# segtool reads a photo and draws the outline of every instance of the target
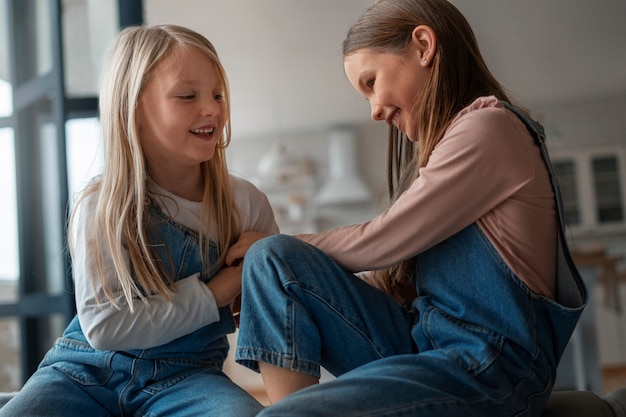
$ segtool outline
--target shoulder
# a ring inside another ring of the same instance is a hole
[[[532,137],[521,120],[511,111],[507,109],[501,101],[494,97],[481,97],[459,112],[449,126],[444,135],[433,151],[430,160],[442,167],[465,167],[474,171],[479,168],[484,171],[494,173],[504,173],[518,183],[526,182],[531,177],[534,169],[536,157],[539,153]]]
[[[234,201],[238,209],[241,222],[242,230],[254,230],[269,233],[276,233],[278,230],[274,219],[274,215],[269,200],[265,194],[249,181],[237,176],[230,174],[231,187]]]
[[[449,129],[462,128],[481,131],[492,130],[509,133],[514,133],[518,131],[520,126],[523,127],[523,125],[516,115],[506,108],[502,101],[492,96],[478,98],[468,106],[461,110],[452,121]]]
[[[242,214],[249,213],[253,213],[266,210],[271,210],[268,197],[251,182],[243,178],[230,174],[231,188],[234,202]]]
[[[230,179],[231,189],[236,202],[240,201],[254,200],[259,198],[263,199],[266,198],[264,193],[257,188],[254,184],[247,180],[241,177],[229,173]]]
[[[534,142],[532,137],[522,121],[511,111],[507,109],[502,101],[492,96],[479,98],[460,111],[452,121],[445,134],[443,139],[454,140],[458,146],[479,147],[486,152],[515,152],[528,147],[534,147]]]

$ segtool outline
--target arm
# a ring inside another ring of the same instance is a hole
[[[237,188],[240,192],[236,197],[241,211],[243,224],[242,233],[237,241],[230,248],[225,261],[226,265],[233,265],[240,264],[244,257],[247,250],[253,243],[262,238],[279,232],[270,203],[266,195],[259,190],[252,184],[237,177],[233,177],[233,184],[238,184]]]
[[[203,326],[219,320],[219,313],[211,291],[199,280],[197,274],[176,282],[177,290],[169,301],[158,295],[149,297],[149,303],[145,305],[140,301],[136,302],[134,314],[126,306],[119,310],[108,301],[98,304],[93,296],[84,297],[78,315],[84,334],[89,342],[95,349],[112,350],[144,349],[164,344],[198,329]],[[117,301],[124,307],[126,302],[120,296]]]
[[[90,246],[85,231],[88,219],[93,211],[93,200],[85,200],[74,218],[76,225],[74,232],[74,249],[72,256],[76,302],[79,320],[84,333],[91,345],[97,349],[118,350],[147,348],[166,343],[212,322],[219,320],[219,314],[215,299],[207,286],[199,280],[199,273],[174,283],[175,289],[170,301],[159,295],[149,296],[149,304],[146,305],[138,299],[134,300],[134,313],[131,312],[119,288],[112,261],[105,256],[104,270],[113,290],[119,309],[105,297],[99,281],[91,277],[87,265],[91,261]]]
[[[529,181],[533,174],[528,153],[523,141],[528,139],[527,132],[518,129],[510,115],[502,108],[491,107],[468,112],[455,120],[433,152],[426,167],[420,169],[420,175],[406,192],[388,209],[370,221],[357,225],[342,227],[321,234],[299,235],[298,237],[322,249],[350,271],[359,271],[385,268],[415,255],[435,245],[479,219],[495,207],[514,194]]]
[[[218,307],[229,305],[241,290],[241,266],[233,264],[221,269],[206,285],[200,281],[199,274],[195,274],[174,283],[174,291],[169,300],[159,295],[149,295],[147,305],[140,300],[134,300],[134,313],[131,312],[118,286],[112,262],[105,259],[105,271],[110,271],[106,278],[110,280],[111,289],[118,292],[115,302],[123,308],[119,309],[105,297],[102,288],[97,280],[92,280],[86,266],[89,261],[89,251],[85,231],[87,220],[93,211],[93,202],[85,201],[81,212],[75,219],[78,224],[74,235],[76,251],[73,255],[73,262],[78,314],[84,333],[91,345],[98,349],[120,350],[146,348],[160,345],[192,332],[220,319]],[[267,233],[274,233],[278,230],[267,198],[251,185],[243,187],[240,179],[234,186],[236,203],[242,215],[242,230],[255,228]]]
[[[232,301],[231,306],[237,325],[239,321],[241,284],[242,262],[248,247],[258,239],[279,232],[274,216],[272,208],[266,195],[256,188],[252,183],[237,177],[232,177],[233,188],[237,191],[235,196],[240,212],[242,224],[242,233],[237,241],[230,248],[225,259],[225,270],[235,269],[235,275],[229,285],[232,290],[231,294],[236,293]]]

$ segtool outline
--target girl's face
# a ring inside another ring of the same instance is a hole
[[[194,47],[187,47],[182,53],[171,54],[158,64],[141,92],[137,112],[140,137],[148,165],[153,172],[157,169],[163,174],[183,174],[190,169],[197,169],[201,163],[210,159],[214,154],[216,146],[223,134],[226,116],[226,105],[224,97],[224,85],[215,64],[199,50]]]
[[[422,54],[409,46],[403,54],[374,52],[368,49],[360,49],[344,58],[344,69],[349,80],[355,89],[370,102],[372,119],[385,121],[389,124],[395,125],[397,129],[405,133],[409,139],[415,141],[417,137],[415,129],[416,125],[412,109],[424,83],[427,72],[427,63],[422,62]]]

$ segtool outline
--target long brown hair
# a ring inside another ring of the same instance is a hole
[[[411,41],[413,30],[422,24],[431,27],[437,40],[429,71],[424,85],[415,100],[413,111],[416,122],[417,141],[413,142],[391,125],[388,132],[388,181],[389,195],[392,202],[409,187],[419,174],[419,169],[425,166],[433,150],[456,115],[478,97],[492,95],[502,100],[510,101],[504,89],[490,72],[481,54],[474,34],[468,22],[455,6],[444,0],[378,0],[368,8],[350,29],[343,44],[343,57],[364,49],[382,53],[402,53]],[[414,274],[415,262],[414,257],[384,271],[377,271],[375,277],[387,291],[401,298],[410,298],[409,294],[405,297],[398,293],[397,288],[415,288],[406,282]]]

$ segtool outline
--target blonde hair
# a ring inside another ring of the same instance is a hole
[[[108,253],[112,260],[117,278],[125,299],[132,311],[134,298],[139,298],[147,303],[147,294],[160,294],[169,299],[172,293],[173,278],[155,255],[149,232],[147,180],[148,169],[143,153],[137,123],[137,108],[142,89],[159,63],[171,54],[190,48],[196,48],[207,56],[215,65],[224,85],[226,122],[222,138],[211,159],[202,163],[201,169],[204,176],[204,191],[202,205],[202,218],[206,220],[207,232],[211,224],[217,225],[215,233],[219,254],[218,263],[222,262],[229,247],[238,235],[236,208],[233,201],[225,153],[231,138],[230,113],[230,98],[226,74],[212,43],[201,35],[189,29],[174,25],[128,27],[122,31],[113,45],[102,73],[99,96],[100,117],[103,128],[105,164],[102,175],[86,187],[71,214],[69,235],[70,251],[74,253],[71,228],[78,207],[89,195],[96,199],[95,212],[88,225],[86,242],[93,247],[88,267],[90,274],[101,282],[106,298],[117,307],[121,308],[104,276],[103,254]],[[199,233],[199,242],[204,262],[207,262],[209,246]],[[130,260],[130,266],[125,261],[126,255]]]
[[[343,57],[363,49],[368,49],[376,52],[401,54],[409,44],[414,29],[421,25],[429,26],[434,31],[437,41],[429,72],[422,88],[416,97],[412,111],[416,122],[417,141],[413,142],[391,125],[388,134],[388,184],[390,200],[395,201],[419,175],[419,169],[425,166],[433,150],[456,115],[480,96],[493,95],[502,100],[509,101],[506,91],[491,74],[480,52],[474,33],[464,16],[450,2],[443,0],[378,0],[364,13],[350,29],[343,44]],[[395,286],[404,287],[406,283],[400,282],[413,276],[415,267],[414,258],[384,271],[377,271],[376,278],[390,293]]]

